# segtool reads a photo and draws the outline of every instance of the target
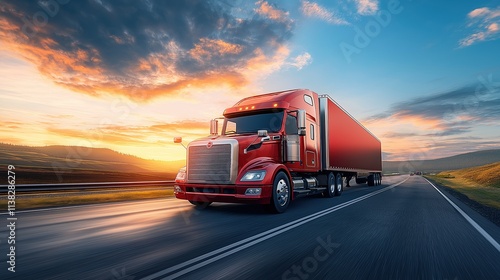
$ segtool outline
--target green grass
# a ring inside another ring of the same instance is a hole
[[[129,191],[110,193],[101,193],[86,194],[84,195],[75,193],[74,195],[69,194],[64,196],[33,197],[24,198],[21,196],[16,197],[16,211],[21,210],[52,207],[91,204],[111,202],[127,201],[147,199],[173,197],[173,189],[167,189],[165,190],[153,190]],[[7,200],[0,200],[0,210],[3,211],[7,210]]]
[[[469,198],[484,205],[500,209],[500,162],[472,168],[470,168],[441,172],[433,176],[427,176],[430,178],[443,185],[451,188],[465,195]]]

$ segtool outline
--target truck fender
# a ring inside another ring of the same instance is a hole
[[[273,181],[277,173],[281,171],[285,172],[291,183],[291,175],[289,171],[286,166],[280,163],[276,162],[270,157],[261,157],[253,159],[243,166],[242,170],[238,177],[237,182],[245,183],[240,181],[242,176],[246,173],[251,170],[266,170],[266,178],[260,183],[265,184],[273,184]],[[293,191],[293,185],[292,188]]]

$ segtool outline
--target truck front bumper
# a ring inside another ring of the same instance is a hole
[[[189,184],[177,184],[174,185],[174,193],[176,198],[192,201],[213,202],[239,203],[254,204],[270,204],[272,192],[271,194],[272,185],[211,185]],[[260,194],[256,195],[245,194],[249,188],[260,188],[261,190]]]

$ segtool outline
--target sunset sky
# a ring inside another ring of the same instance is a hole
[[[68,145],[103,147],[149,159],[176,160],[185,158],[185,148],[172,142],[174,136],[183,136],[186,143],[209,133],[209,119],[221,116],[224,109],[245,96],[295,88],[307,88],[321,94],[328,94],[381,139],[384,160],[430,159],[476,150],[500,147],[500,6],[497,1],[399,1],[355,0],[325,1],[146,1],[66,0],[31,1],[7,0],[0,3],[0,142],[35,146]]]

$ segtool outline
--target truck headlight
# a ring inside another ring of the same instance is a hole
[[[184,182],[186,177],[186,168],[184,167],[180,169],[176,176],[175,181],[178,182]]]
[[[264,178],[266,174],[266,171],[262,170],[258,170],[260,171],[248,171],[241,179],[241,181],[262,181]]]

